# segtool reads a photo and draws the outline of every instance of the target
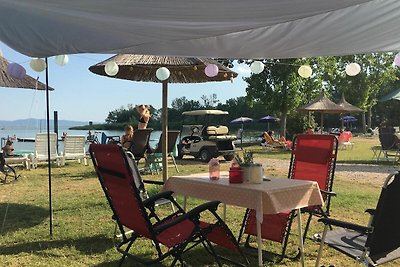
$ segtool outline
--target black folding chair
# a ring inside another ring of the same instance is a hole
[[[216,212],[219,202],[215,201],[203,204],[186,213],[176,202],[172,196],[173,192],[169,191],[155,195],[143,201],[135,182],[137,178],[129,165],[127,157],[122,147],[115,145],[106,145],[92,144],[89,149],[98,178],[107,199],[112,210],[122,236],[122,241],[117,245],[117,249],[122,255],[120,267],[127,256],[142,264],[149,265],[159,263],[169,256],[173,256],[172,267],[178,262],[184,265],[182,257],[185,252],[200,244],[212,255],[220,266],[222,257],[216,254],[211,242],[225,247],[239,254],[244,260],[244,264],[237,263],[237,265],[248,266],[248,263],[232,233]],[[130,253],[133,244],[139,237],[150,241],[157,254],[155,258],[147,260],[134,254]],[[156,213],[154,203],[161,198],[168,199],[177,207],[177,211],[161,219]],[[206,212],[210,213],[213,222],[207,223],[200,220],[200,215]],[[130,229],[132,233],[129,237],[124,228]],[[166,250],[161,248],[166,246]]]
[[[6,163],[4,158],[3,153],[0,153],[0,172],[1,172],[3,177],[0,177],[0,182],[3,183],[7,183],[7,178],[10,177],[15,181],[21,176],[19,174],[18,176],[14,168],[7,164]]]
[[[329,246],[367,266],[377,266],[394,260],[400,258],[400,172],[388,176],[382,188],[376,209],[370,209],[365,212],[370,213],[371,217],[367,226],[359,225],[330,218],[322,218],[319,221],[325,224],[317,259],[315,267],[319,266],[324,244]],[[328,231],[329,226],[334,226],[341,227],[332,231]]]
[[[163,134],[161,134],[160,137],[158,144],[152,152],[148,157],[150,170],[152,171],[154,170],[158,175],[158,171],[162,169],[162,167],[158,167],[162,164],[162,158],[158,156],[162,153],[162,144]],[[172,130],[168,132],[168,142],[167,153],[167,157],[171,158],[173,164],[177,172],[179,173],[179,171],[174,155],[174,151],[176,147],[176,145],[177,139],[180,133],[180,131],[176,131]]]
[[[154,130],[150,128],[146,128],[148,129],[137,129],[134,133],[133,137],[131,141],[131,145],[129,149],[128,150],[133,156],[137,163],[143,158],[146,162],[146,166],[148,166],[147,153],[150,147],[149,144],[151,132]]]

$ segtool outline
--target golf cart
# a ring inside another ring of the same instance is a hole
[[[178,158],[181,158],[185,155],[190,155],[200,159],[205,162],[207,162],[213,157],[223,156],[226,160],[231,161],[234,157],[234,151],[235,147],[233,141],[237,139],[237,137],[233,135],[229,135],[229,130],[227,126],[220,125],[216,122],[223,117],[220,115],[227,115],[228,111],[214,110],[194,110],[181,113],[184,116],[183,123],[180,134],[180,140],[178,146]]]

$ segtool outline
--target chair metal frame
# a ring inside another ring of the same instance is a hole
[[[400,258],[400,243],[398,239],[400,232],[398,229],[396,233],[386,233],[384,238],[378,236],[385,231],[390,231],[389,227],[385,222],[384,217],[390,213],[397,217],[397,225],[400,220],[399,213],[400,209],[392,210],[390,206],[386,206],[391,199],[388,200],[390,193],[397,196],[396,202],[398,201],[400,188],[400,171],[389,175],[386,179],[382,188],[381,194],[378,201],[376,209],[367,209],[366,211],[371,215],[367,226],[359,225],[330,218],[322,218],[318,221],[325,225],[323,231],[315,267],[319,267],[324,245],[325,244],[367,266],[376,266]],[[339,239],[345,244],[339,244],[336,242],[326,242],[328,231],[333,226],[341,227],[337,230],[331,231],[333,233],[339,233],[343,237]],[[345,242],[346,234],[352,234],[352,244],[358,247],[351,247],[351,243]],[[389,186],[398,186],[397,191],[389,192]],[[390,243],[390,238],[393,239],[397,238],[397,247]],[[386,221],[391,221],[392,225],[396,223],[392,221],[393,217],[389,217]],[[351,253],[352,248],[359,252],[356,255]],[[384,249],[380,243],[388,244]],[[374,251],[377,247],[380,251]],[[394,206],[398,207],[397,202]],[[377,255],[371,255],[375,253]]]
[[[159,263],[169,256],[173,256],[172,267],[178,262],[184,265],[182,254],[201,243],[214,258],[219,266],[223,266],[219,260],[224,258],[216,254],[211,242],[219,244],[221,234],[226,243],[243,257],[245,264],[236,263],[241,266],[248,266],[248,262],[232,233],[216,212],[220,202],[216,201],[208,202],[197,207],[186,213],[174,199],[170,190],[153,196],[145,200],[141,199],[140,193],[135,183],[135,175],[129,165],[127,157],[122,148],[116,145],[106,145],[92,144],[89,149],[94,166],[102,188],[112,210],[122,236],[122,241],[117,245],[117,249],[122,255],[119,266],[123,264],[124,260],[129,257],[144,265]],[[152,242],[153,246],[157,253],[157,259],[145,260],[129,252],[133,244],[138,238],[145,238]],[[177,211],[161,219],[155,212],[155,202],[160,198],[168,199],[177,207]],[[211,224],[200,221],[201,214],[206,211],[211,213],[217,221]],[[128,237],[125,227],[133,231]],[[163,252],[161,246],[165,246],[169,249]],[[189,246],[189,242],[194,244]]]
[[[338,148],[338,140],[336,136],[328,134],[329,135],[319,134],[312,135],[306,134],[299,134],[293,140],[292,151],[288,175],[288,179],[299,179],[295,177],[296,169],[296,162],[297,158],[296,154],[298,145],[301,140],[323,140],[321,139],[331,140],[331,146],[332,153],[329,157],[328,167],[327,171],[325,184],[324,188],[319,188],[325,200],[324,208],[321,206],[314,206],[301,209],[301,212],[309,214],[303,233],[303,243],[305,242],[310,224],[313,216],[324,217],[328,217],[330,213],[331,197],[337,195],[332,190],[336,163],[336,159]],[[263,223],[269,221],[268,216],[274,217],[272,216],[280,216],[287,217],[287,219],[283,234],[280,238],[277,238],[271,241],[282,243],[282,248],[281,253],[275,262],[279,262],[283,260],[284,257],[287,257],[286,252],[292,223],[297,214],[295,210],[289,211],[275,215],[264,215]],[[248,209],[245,214],[240,231],[238,240],[240,241],[243,235],[249,227],[249,216],[252,216],[252,211]],[[244,245],[249,247],[249,242],[250,234],[248,234]],[[298,259],[300,255],[300,251],[292,258]],[[311,178],[306,180],[316,181],[310,177]]]

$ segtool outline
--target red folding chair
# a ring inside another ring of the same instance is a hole
[[[116,145],[106,145],[92,144],[89,149],[97,175],[122,235],[122,241],[117,245],[117,249],[122,255],[119,266],[123,264],[127,256],[142,264],[148,265],[159,263],[169,256],[173,256],[172,267],[179,261],[183,266],[182,254],[200,243],[214,256],[219,266],[221,266],[220,259],[230,260],[217,255],[210,242],[223,246],[239,254],[244,260],[245,264],[235,263],[241,266],[247,266],[248,262],[239,247],[235,238],[227,226],[216,213],[219,203],[218,201],[209,202],[201,205],[185,213],[172,196],[173,192],[169,191],[155,195],[143,201],[135,184],[136,174],[130,167],[125,153],[121,147]],[[138,238],[145,238],[152,242],[153,246],[157,253],[157,257],[149,260],[141,258],[129,252],[133,244]],[[167,199],[177,207],[177,211],[163,218],[158,217],[155,211],[155,204],[157,200],[162,198]],[[200,221],[200,217],[205,211],[212,214],[215,221],[210,223]],[[125,228],[132,231],[130,236],[125,232]],[[162,246],[169,248],[163,253]]]
[[[293,141],[292,153],[291,158],[288,176],[289,179],[316,181],[318,184],[325,202],[325,206],[312,206],[302,209],[302,212],[306,212],[309,214],[305,228],[303,238],[305,240],[313,214],[320,217],[325,217],[329,216],[331,197],[335,195],[332,190],[338,145],[338,141],[335,135],[330,135],[316,134],[312,135],[302,134],[296,136]],[[285,253],[289,237],[292,222],[295,216],[295,211],[286,211],[276,214],[268,215],[264,213],[263,222],[261,228],[262,238],[270,241],[281,243],[282,247],[281,253],[278,257],[277,263],[285,257]],[[239,235],[239,241],[244,234],[247,234],[245,245],[249,246],[250,236],[256,236],[256,211],[247,209]]]

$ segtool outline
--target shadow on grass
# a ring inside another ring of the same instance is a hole
[[[0,234],[3,234],[7,232],[11,232],[16,231],[22,229],[27,229],[35,226],[43,222],[48,216],[48,210],[37,206],[24,204],[10,203],[0,203]]]
[[[199,245],[198,246],[184,253],[182,257],[185,262],[190,266],[216,266],[218,265],[214,257],[205,250],[203,246]],[[219,247],[214,246],[215,251],[216,249],[217,254],[232,260],[243,263],[243,259],[236,254],[225,249],[217,248]],[[118,266],[120,261],[120,257],[116,260],[105,262],[95,265],[97,267],[105,267]],[[123,266],[146,266],[139,263],[131,258],[126,258],[124,262]],[[161,263],[152,265],[150,266],[170,266],[173,257],[169,256],[164,260]],[[134,255],[144,260],[150,260],[149,255],[147,254],[139,254]],[[257,257],[247,257],[250,261],[250,266],[256,266],[256,261]],[[230,266],[232,264],[221,259],[221,263],[225,266]],[[134,253],[134,248],[130,251]]]
[[[99,254],[103,253],[113,247],[113,241],[109,238],[103,236],[97,235],[98,236],[85,237],[76,239],[54,240],[46,240],[30,242],[21,243],[14,245],[0,246],[0,250],[2,255],[17,255],[21,253],[48,254],[52,256],[57,256],[45,250],[65,248],[69,249],[74,248],[79,251],[83,253],[88,255],[95,254]]]

